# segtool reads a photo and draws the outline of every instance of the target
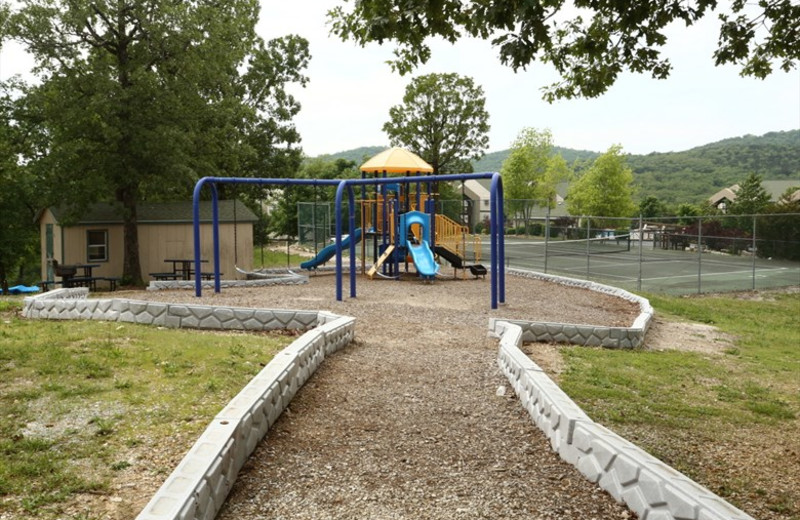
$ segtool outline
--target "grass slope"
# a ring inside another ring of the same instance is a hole
[[[284,336],[188,331],[98,321],[45,321],[20,319],[14,311],[19,303],[0,301],[0,465],[0,518],[63,518],[81,495],[110,495],[115,477],[123,472],[171,471],[176,461],[158,459],[171,452],[173,457],[186,451],[218,411],[292,338]]]
[[[758,518],[800,519],[800,440],[797,433],[800,425],[800,294],[779,294],[773,299],[758,301],[725,296],[683,298],[648,295],[656,311],[672,317],[710,324],[735,337],[734,346],[727,346],[716,354],[675,351],[618,351],[573,347],[564,350],[567,367],[561,378],[561,385],[594,419],[608,426]]]

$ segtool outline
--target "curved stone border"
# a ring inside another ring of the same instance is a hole
[[[499,337],[498,324],[501,321],[518,325],[523,331],[522,341],[533,342],[546,342],[565,343],[588,346],[599,346],[611,348],[634,348],[642,345],[653,316],[653,310],[647,299],[618,288],[590,281],[579,280],[518,269],[507,269],[508,274],[541,280],[594,291],[624,299],[639,304],[640,314],[634,321],[631,327],[610,327],[581,324],[542,322],[522,320],[490,319],[489,327],[491,336]]]
[[[284,276],[279,276],[261,279],[235,280],[220,280],[220,288],[243,287],[259,287],[275,285],[296,285],[308,283],[308,277],[304,275],[292,274],[288,274],[283,271]],[[195,280],[154,280],[149,283],[147,291],[185,289],[195,289]],[[214,280],[203,280],[201,283],[203,289],[214,289]]]
[[[298,329],[307,331],[279,353],[239,392],[212,421],[176,468],[138,516],[136,520],[187,520],[216,518],[241,468],[254,449],[300,388],[316,370],[324,358],[350,343],[354,337],[355,319],[321,311],[274,310],[159,303],[118,299],[87,299],[88,288],[57,290],[24,299],[23,315],[28,318],[57,319],[89,319],[138,323],[174,327],[253,330]]]
[[[355,319],[324,312],[304,311],[282,311],[153,303],[127,300],[86,300],[88,288],[58,290],[25,299],[24,316],[33,318],[70,319],[100,319],[181,326],[221,328],[316,327],[303,335],[280,353],[219,413],[141,513],[136,520],[211,519],[215,517],[245,460],[297,391],[325,358],[353,340]],[[584,475],[636,512],[642,520],[754,520],[713,493],[592,420],[531,360],[519,348],[526,334],[522,326],[507,320],[494,320],[490,321],[490,332],[500,338],[498,363],[534,422],[549,439],[552,449]],[[517,270],[508,270],[513,274],[592,289],[638,302],[642,311],[632,328],[640,328],[643,337],[653,314],[647,300],[610,286]]]
[[[520,325],[496,319],[491,332],[500,336],[498,363],[534,423],[547,437],[553,450],[564,460],[573,465],[590,481],[597,484],[619,502],[624,503],[643,520],[755,520],[715,494],[608,429],[596,423],[520,349],[525,333]]]

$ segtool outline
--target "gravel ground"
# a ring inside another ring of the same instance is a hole
[[[638,313],[637,306],[617,298],[533,280],[508,277],[507,304],[494,311],[489,309],[489,280],[438,280],[431,285],[412,278],[400,281],[358,279],[358,298],[335,302],[332,275],[318,275],[305,286],[287,286],[256,289],[226,289],[220,294],[203,296],[202,303],[253,307],[323,309],[357,318],[357,341],[328,359],[301,390],[244,467],[219,519],[320,519],[329,518],[426,519],[527,518],[634,519],[635,515],[554,455],[544,437],[524,412],[496,365],[497,342],[486,337],[489,316],[608,325],[629,325]],[[164,301],[198,301],[185,292],[149,292],[146,298]]]

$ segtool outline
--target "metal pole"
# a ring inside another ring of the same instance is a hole
[[[586,279],[589,280],[590,278],[590,242],[589,240],[591,228],[590,227],[590,218],[587,217],[586,248]]]
[[[337,188],[335,200],[336,222],[336,232],[335,236],[336,252],[336,301],[343,301],[342,288],[342,242],[341,238],[342,230],[342,197],[346,185],[346,181],[342,180]]]
[[[698,241],[697,245],[698,255],[698,294],[702,294],[702,217],[698,217]]]
[[[641,291],[642,285],[643,258],[643,218],[640,212],[639,219],[639,238],[638,242],[639,248],[639,261],[638,270],[637,287],[637,291]]]
[[[348,186],[349,224],[349,236],[350,248],[349,252],[350,256],[350,268],[349,273],[351,298],[356,298],[356,258],[355,213],[355,203],[354,190],[352,186]]]
[[[752,240],[752,290],[755,291],[756,289],[756,256],[757,252],[756,247],[757,242],[756,237],[757,227],[756,223],[757,219],[757,215],[753,215]]]
[[[551,208],[548,202],[547,209],[546,218],[545,233],[544,256],[544,273],[547,273],[548,261],[547,262],[548,251],[548,247],[550,235],[550,216]]]

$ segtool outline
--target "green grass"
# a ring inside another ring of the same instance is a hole
[[[800,413],[800,295],[777,295],[774,301],[739,300],[727,297],[684,298],[660,296],[648,296],[657,313],[713,325],[737,338],[734,347],[726,349],[722,356],[680,351],[623,351],[577,348],[565,349],[567,368],[561,379],[563,387],[570,395],[588,406],[599,420],[614,423],[642,423],[699,428],[713,428],[716,423],[740,424],[754,421],[769,423],[795,419]]]
[[[669,320],[685,320],[711,324],[736,339],[718,354],[677,351],[625,351],[571,347],[564,349],[566,368],[560,379],[561,386],[594,419],[618,431],[637,434],[645,449],[695,478],[714,480],[713,472],[729,464],[725,456],[736,452],[736,443],[743,439],[767,450],[777,442],[786,442],[785,448],[791,452],[799,447],[796,438],[800,415],[800,294],[781,294],[759,301],[723,296],[685,298],[660,295],[647,295],[657,313]],[[730,447],[718,460],[699,469],[694,448],[706,444]],[[754,478],[729,481],[717,491],[740,499],[755,491]],[[786,496],[765,498],[769,511],[786,510],[785,503],[793,502],[800,508],[799,489],[788,502]],[[800,515],[800,509],[790,508],[786,514]],[[776,467],[788,463],[777,455]],[[795,515],[775,518],[800,518]]]
[[[106,494],[114,477],[125,471],[152,471],[141,459],[141,452],[155,452],[176,439],[182,443],[176,456],[185,451],[218,411],[292,338],[286,336],[256,335],[175,330],[107,322],[69,322],[21,320],[12,311],[20,306],[0,299],[0,403],[0,516],[50,519],[63,517],[63,505],[78,493]],[[173,468],[167,466],[155,469],[166,473]]]
[[[262,251],[259,247],[255,247],[254,252],[254,258],[253,263],[254,269],[265,268],[287,268],[287,256],[285,251],[277,251],[264,248],[262,257]],[[289,267],[296,267],[309,258],[294,254],[290,254],[288,261]]]

